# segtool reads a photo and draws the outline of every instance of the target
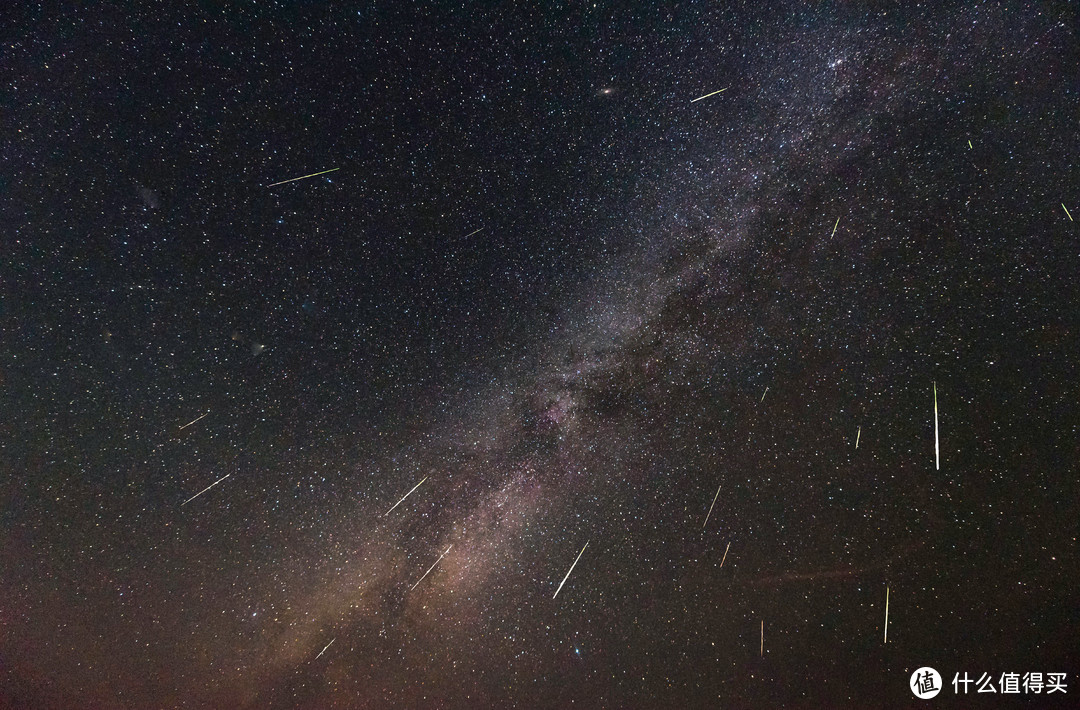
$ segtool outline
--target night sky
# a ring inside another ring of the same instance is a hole
[[[745,3],[545,5],[273,2],[66,8],[21,3],[0,36],[0,708],[627,708],[912,706],[909,675],[923,665],[940,670],[947,689],[927,705],[1008,707],[1009,696],[955,696],[953,673],[1067,672],[1068,694],[1042,695],[1041,706],[1066,708],[1080,692],[1080,589],[1077,548],[1080,472],[1080,53],[1077,8],[1069,2]]]

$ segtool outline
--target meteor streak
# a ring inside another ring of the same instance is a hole
[[[723,567],[725,560],[726,562],[726,557],[730,548],[730,541],[727,545],[720,567],[721,568]]]
[[[763,627],[764,623],[762,619],[761,624],[761,638],[759,655],[763,658]]]
[[[763,401],[766,395],[769,388],[768,385],[764,390],[761,400],[759,400],[759,404]]]
[[[566,575],[560,584],[557,590],[553,596],[553,600],[556,597],[569,577],[588,545],[589,543],[587,542],[571,566]]]
[[[428,575],[450,550],[453,546],[451,544],[447,549],[425,573],[410,589],[410,592],[416,588],[423,580]]]
[[[835,224],[834,223],[834,228],[830,236],[834,236],[836,231],[837,231],[838,225],[841,218],[842,217],[838,217]]]
[[[935,430],[935,456],[936,470],[940,470],[939,443],[938,411],[936,389],[936,380],[933,385],[934,391],[934,408]]]
[[[394,509],[399,505],[410,495],[426,481],[428,477],[426,477],[422,480],[407,493],[385,513],[384,512],[384,517],[390,513]]]
[[[324,174],[335,171],[341,168],[334,168],[326,170],[303,176],[280,181],[266,186],[271,187],[278,185],[300,180]]]
[[[231,474],[226,474],[226,475],[214,482],[198,493],[197,493],[190,498],[184,501],[181,506],[185,505],[209,490],[215,486],[222,481],[231,476]]]
[[[470,237],[482,231],[483,231],[484,228],[480,228],[462,237],[462,239]]]
[[[209,411],[188,423],[180,427],[179,427],[178,431],[182,430],[188,427],[206,417],[210,413]]]
[[[861,435],[861,426],[859,426],[857,432],[857,436],[855,444],[855,449],[857,450],[859,443],[859,442]]]
[[[709,97],[720,93],[727,90],[728,87],[723,88],[725,89],[718,90],[697,98],[690,101],[693,103]]]
[[[969,138],[968,142],[969,146],[969,150],[973,148],[972,144]]]
[[[720,491],[720,486],[715,495],[707,515],[704,523],[703,524],[703,530],[707,525],[708,520],[714,507]]]
[[[883,643],[887,643],[888,611],[889,607],[889,588],[887,585],[887,591],[885,613],[884,640]]]
[[[314,660],[316,660],[323,655],[336,639],[336,637],[330,641],[320,652],[315,658]]]
[[[1061,204],[1062,206],[1070,220],[1070,221],[1074,221],[1066,206],[1062,203]]]

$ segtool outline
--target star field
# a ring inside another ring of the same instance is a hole
[[[954,673],[1061,672],[1077,683],[1078,246],[1080,49],[1074,5],[1054,1],[969,3],[683,3],[657,6],[272,2],[238,6],[20,8],[0,37],[4,137],[0,208],[0,706],[17,708],[706,707],[909,707],[911,672],[932,665],[949,682]],[[1065,708],[1075,686],[1039,701]]]

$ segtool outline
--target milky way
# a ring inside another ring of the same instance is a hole
[[[910,672],[1075,672],[1077,238],[1066,209],[1078,203],[1076,9],[1063,3],[1004,3],[969,6],[706,8],[556,11],[306,7],[153,16],[85,15],[30,21],[5,39],[17,137],[3,150],[19,177],[0,181],[10,255],[2,268],[0,559],[0,699],[15,707],[844,707],[911,703]]]

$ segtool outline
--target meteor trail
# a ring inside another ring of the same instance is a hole
[[[587,542],[571,566],[566,575],[560,584],[557,590],[553,596],[553,600],[557,596],[560,591],[575,567],[587,547],[589,543]]]
[[[760,401],[759,399],[759,404],[764,401],[765,395],[766,395],[769,388],[767,385],[764,392]]]
[[[887,585],[887,592],[885,612],[884,640],[883,643],[887,643],[887,632],[888,620],[889,598],[889,588]]]
[[[394,509],[399,505],[410,495],[418,488],[426,481],[428,477],[426,477],[422,480],[407,493],[385,513],[384,512],[384,517],[390,513]]]
[[[315,658],[314,660],[316,660],[323,655],[336,639],[336,637],[330,641],[320,652]]]
[[[720,93],[727,90],[728,87],[723,88],[725,89],[718,90],[697,98],[692,100],[691,99],[691,103],[701,100]]]
[[[938,411],[936,389],[936,380],[933,385],[934,391],[934,406],[935,428],[935,456],[936,470],[940,470],[939,443]]]
[[[725,560],[726,562],[726,557],[730,548],[730,541],[727,545],[720,567],[721,568],[723,567]]]
[[[209,490],[215,486],[222,481],[231,476],[231,474],[226,474],[226,475],[214,482],[198,493],[197,493],[190,498],[184,501],[181,506],[185,505]]]
[[[1061,204],[1062,206],[1070,220],[1070,221],[1074,221],[1069,212],[1067,208],[1062,202]]]
[[[859,440],[861,436],[861,426],[859,426],[857,432],[857,436],[855,444],[855,449],[857,450],[859,444]]]
[[[703,524],[703,530],[707,525],[708,520],[714,507],[720,491],[720,486],[715,495],[707,515],[704,523]]]
[[[201,420],[203,418],[207,416],[210,412],[209,411],[188,423],[180,427],[179,427],[178,431],[182,430]]]
[[[969,150],[972,149],[973,149],[973,147],[969,138],[968,142],[969,146]]]
[[[763,658],[763,627],[764,623],[762,619],[761,624],[761,638],[759,655]]]
[[[462,237],[462,239],[467,238],[474,235],[479,232],[483,231],[484,228],[480,228]]]
[[[838,225],[841,218],[839,217],[838,217],[835,224],[834,223],[834,228],[830,236],[834,236],[836,231],[837,231]]]
[[[423,580],[435,567],[443,558],[449,551],[452,547],[452,544],[447,549],[425,573],[410,589],[410,591],[414,590]]]
[[[300,180],[316,176],[335,171],[341,168],[334,168],[326,170],[303,176],[285,180],[274,183],[266,186],[271,187],[278,185]]]

